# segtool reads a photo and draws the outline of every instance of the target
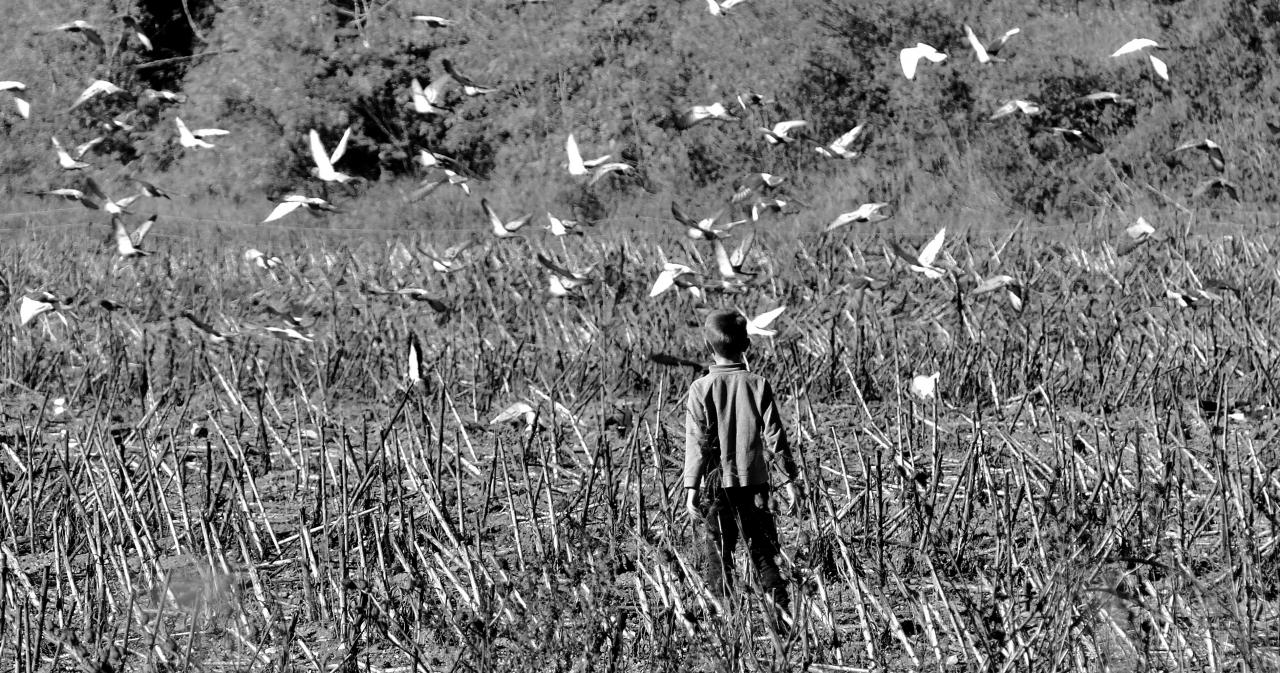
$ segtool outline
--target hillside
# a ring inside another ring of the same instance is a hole
[[[256,218],[268,199],[292,190],[320,194],[321,183],[310,177],[306,132],[314,127],[332,145],[348,125],[353,138],[338,168],[362,180],[332,195],[350,212],[374,215],[385,225],[444,226],[479,212],[458,190],[440,190],[417,203],[404,198],[429,172],[413,160],[422,148],[452,157],[477,177],[476,190],[511,209],[568,212],[585,219],[664,217],[671,198],[711,208],[730,193],[732,179],[756,170],[780,175],[803,216],[786,221],[808,227],[862,201],[890,201],[902,219],[1079,221],[1110,210],[1146,212],[1176,204],[1208,211],[1269,210],[1276,198],[1268,187],[1278,165],[1271,122],[1276,85],[1274,32],[1280,4],[1233,1],[1141,3],[992,2],[968,3],[752,0],[714,17],[703,3],[557,1],[523,5],[498,2],[115,2],[84,11],[77,2],[52,0],[17,16],[0,59],[0,77],[24,82],[33,113],[24,121],[5,100],[0,168],[7,193],[66,186],[49,146],[54,134],[69,146],[104,137],[86,156],[100,184],[123,186],[131,174]],[[414,77],[425,85],[443,74],[446,58],[468,77],[501,90],[472,98],[452,86],[444,116],[421,115],[408,108]],[[637,168],[585,188],[562,171],[564,137],[572,131],[588,155],[608,154]],[[870,140],[859,159],[825,160],[812,149],[865,122]],[[720,101],[742,121],[676,129],[672,112]],[[951,56],[907,81],[898,65],[898,50],[923,41]],[[176,119],[230,130],[212,150],[188,151],[177,145]],[[1157,78],[1143,53],[1110,59],[1115,48],[1140,35],[1158,41],[1171,77]],[[980,64],[964,39],[967,23],[985,40],[1019,26],[996,62]],[[801,142],[771,147],[757,128],[787,119],[805,119]],[[1201,151],[1168,152],[1180,144],[1206,137],[1221,145],[1227,163],[1219,176]],[[79,91],[99,77],[127,90],[67,111]],[[1048,127],[1082,129],[1098,139],[1105,151],[1095,155],[1069,146]],[[93,23],[105,37],[103,49],[73,33],[43,31],[76,17]],[[988,119],[1001,104],[1016,97],[1041,104],[1042,114]],[[133,14],[155,43],[148,53],[115,16]],[[1236,185],[1240,206],[1224,190],[1196,189],[1217,176]],[[1074,102],[1098,90],[1120,93],[1121,104]],[[174,91],[181,102],[145,101],[139,94],[146,88]],[[441,15],[454,23],[437,29],[410,19],[413,14]],[[101,122],[132,111],[127,131]],[[748,92],[764,100],[743,110],[738,97]],[[360,226],[354,217],[336,217],[335,225]]]

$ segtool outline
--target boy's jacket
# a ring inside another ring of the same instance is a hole
[[[747,370],[744,363],[727,365],[712,365],[708,374],[698,379],[691,385],[687,399],[684,483],[685,487],[697,487],[703,476],[719,471],[719,485],[726,488],[769,484],[769,461],[781,457],[784,471],[793,480],[797,471],[770,384],[765,379]]]

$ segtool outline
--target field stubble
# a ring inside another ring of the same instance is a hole
[[[697,304],[686,295],[645,298],[659,258],[698,262],[708,251],[654,232],[611,233],[605,228],[579,240],[483,241],[464,253],[471,266],[444,277],[419,252],[440,242],[410,235],[382,244],[292,235],[265,252],[286,255],[280,268],[262,270],[216,242],[182,241],[126,263],[74,237],[27,238],[0,251],[2,357],[0,659],[15,670],[225,670],[798,670],[1264,670],[1279,666],[1276,429],[1273,419],[1275,240],[1166,233],[1120,257],[1113,239],[1055,243],[1028,231],[953,236],[945,251],[959,273],[937,282],[913,275],[871,236],[792,237],[761,232],[753,265],[762,277],[746,294],[710,294],[706,304],[759,312],[786,303],[778,337],[756,340],[752,364],[775,382],[808,476],[805,497],[783,506],[782,535],[796,600],[794,628],[779,634],[760,618],[759,598],[750,592],[710,617],[678,503],[684,391],[696,371],[659,365],[654,353],[702,360]],[[534,248],[576,268],[594,264],[598,282],[573,299],[549,299]],[[25,289],[76,298],[22,328],[14,316]],[[1026,288],[1020,312],[1003,292],[972,294],[978,276],[1008,273]],[[918,401],[905,390],[912,375],[940,371],[938,398]],[[422,384],[406,384],[406,343],[412,333],[423,343]],[[299,315],[310,341],[275,338],[261,328],[283,325],[281,314]],[[368,290],[420,286],[446,307],[442,312],[407,298]],[[489,420],[515,401],[529,402],[536,418],[492,425]],[[177,316],[186,309],[231,338],[217,345]],[[108,313],[96,303],[105,297],[129,308]],[[889,282],[867,288],[861,274]]]

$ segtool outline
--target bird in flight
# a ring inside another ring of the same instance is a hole
[[[52,145],[55,149],[58,159],[59,165],[65,170],[77,170],[91,167],[91,165],[73,158],[63,147],[57,138],[51,136]]]
[[[922,274],[931,279],[942,278],[946,273],[945,269],[934,265],[942,249],[945,239],[946,227],[940,229],[930,241],[923,247],[917,255],[913,255],[902,247],[897,241],[892,241],[891,246],[895,254],[908,264],[909,269]]]
[[[133,16],[125,15],[121,19],[125,26],[134,36],[146,51],[153,51],[153,45],[149,37],[143,32],[139,23]]]
[[[982,43],[969,25],[964,25],[966,38],[980,63],[985,64],[991,62],[995,56],[1011,37],[1021,32],[1020,28],[1010,29],[987,45]]]
[[[1193,198],[1207,197],[1211,198],[1221,195],[1225,195],[1238,203],[1240,200],[1239,189],[1236,184],[1222,177],[1217,177],[1200,183],[1193,192]]]
[[[1127,42],[1114,52],[1111,57],[1118,57],[1133,53],[1145,52],[1156,75],[1165,81],[1169,81],[1169,71],[1166,63],[1154,55],[1151,51],[1162,47],[1153,40],[1145,38],[1137,38]]]
[[[531,221],[533,215],[529,214],[508,222],[504,222],[489,205],[486,199],[482,198],[481,205],[490,223],[492,232],[494,236],[501,239],[520,236],[516,232]]]
[[[82,35],[86,40],[100,48],[105,50],[105,45],[97,28],[86,21],[77,19],[54,27],[46,31],[36,31],[36,35],[45,32],[61,32],[76,33]]]
[[[676,120],[677,127],[681,130],[685,130],[705,121],[711,120],[718,121],[737,121],[737,118],[731,115],[722,103],[718,102],[710,105],[695,105],[681,113]]]
[[[989,119],[994,120],[1018,112],[1029,116],[1041,113],[1044,109],[1038,104],[1030,101],[1019,99],[1014,99],[1005,103],[1000,107],[995,110]]]
[[[706,218],[696,220],[689,216],[673,201],[671,205],[671,211],[674,218],[686,228],[686,235],[690,238],[696,240],[715,240],[726,235],[731,228],[744,222],[740,221],[728,223],[721,229],[714,228],[715,224],[724,213],[723,209]]]
[[[887,219],[888,215],[879,212],[890,205],[886,202],[862,203],[857,209],[838,215],[827,227],[825,231],[832,231],[851,223],[868,223],[881,221]]]
[[[795,139],[787,135],[793,130],[806,126],[807,122],[803,120],[789,120],[776,123],[771,128],[759,127],[757,130],[761,131],[764,135],[766,142],[772,145],[777,144],[784,144],[792,142]]]
[[[79,107],[90,100],[98,96],[108,96],[126,93],[123,89],[108,81],[99,79],[91,83],[77,98],[67,111],[72,111]]]
[[[456,23],[452,20],[437,16],[429,15],[412,15],[409,20],[416,22],[422,23],[431,28],[446,28]]]
[[[332,182],[345,183],[352,179],[349,175],[336,171],[333,166],[340,160],[345,153],[352,129],[348,126],[332,154],[327,154],[317,131],[313,128],[309,133],[309,144],[313,160],[317,166],[312,173],[319,179],[326,182]]]
[[[770,329],[769,326],[786,310],[787,306],[781,306],[757,315],[747,320],[747,334],[771,337],[776,335],[777,329]]]
[[[1089,104],[1098,105],[1106,103],[1110,103],[1120,105],[1131,105],[1136,103],[1133,99],[1122,97],[1119,93],[1107,91],[1097,91],[1086,95],[1078,97],[1073,101],[1079,104]]]
[[[144,195],[138,194],[125,197],[119,200],[114,200],[107,196],[105,192],[92,177],[86,177],[84,181],[86,192],[101,199],[101,209],[113,215],[123,214],[131,204]]]
[[[758,274],[749,273],[742,270],[753,241],[754,235],[749,232],[730,255],[720,239],[713,241],[714,253],[718,271],[726,287],[741,285]]]
[[[591,269],[579,272],[571,270],[551,259],[542,253],[537,253],[537,261],[550,272],[552,280],[552,293],[556,294],[557,285],[566,294],[582,286],[594,283],[595,279],[590,276]],[[565,296],[563,293],[555,296]]]
[[[590,160],[583,160],[578,145],[572,133],[566,139],[565,148],[568,159],[567,166],[570,175],[577,176],[593,175],[588,185],[593,185],[605,175],[611,172],[625,172],[633,169],[632,165],[621,162],[607,162],[611,155],[606,155]]]
[[[919,62],[923,59],[935,64],[942,62],[946,59],[947,55],[938,51],[933,47],[924,43],[918,43],[913,47],[905,48],[900,51],[900,64],[904,74],[908,80],[914,80],[916,75]]]
[[[721,3],[716,0],[706,0],[709,13],[714,16],[723,16],[730,10],[746,0],[723,0]]]
[[[936,386],[940,375],[939,371],[929,375],[916,375],[912,380],[910,387],[910,392],[916,397],[922,400],[933,399],[936,395]]]
[[[113,234],[118,255],[122,258],[126,259],[148,255],[150,253],[139,248],[135,245],[129,233],[127,232],[121,219],[118,215],[112,214],[112,219]]]
[[[221,332],[208,323],[198,317],[189,310],[183,310],[180,315],[188,321],[212,343],[217,344],[224,343],[229,340],[232,335]]]
[[[59,188],[51,190],[37,191],[26,192],[29,194],[42,197],[58,197],[78,202],[85,207],[92,210],[101,210],[101,205],[87,196],[82,190],[71,188]]]
[[[861,153],[852,149],[853,144],[862,138],[865,128],[865,124],[859,124],[837,138],[824,147],[815,147],[815,151],[824,157],[831,158],[854,159]]]
[[[419,247],[419,251],[429,259],[434,270],[441,273],[451,273],[459,270],[466,265],[459,261],[461,253],[474,244],[476,240],[472,239],[447,248],[442,255],[437,255],[432,252]]]
[[[25,296],[23,296],[19,306],[20,325],[25,326],[38,316],[44,313],[56,310],[56,306],[53,302],[40,300]]]
[[[449,76],[455,81],[463,87],[464,94],[468,96],[475,96],[493,93],[500,91],[500,88],[480,84],[474,80],[460,73],[449,59],[442,59],[442,64]]]
[[[547,231],[554,236],[559,237],[570,235],[586,235],[579,227],[580,222],[572,220],[564,220],[555,216],[549,212],[546,214],[548,219]]]
[[[449,75],[441,75],[434,80],[424,89],[417,78],[411,79],[411,100],[407,105],[419,114],[432,115],[446,115],[452,111],[444,106],[445,90],[450,80]]]
[[[697,281],[697,277],[693,270],[688,266],[676,263],[665,263],[663,270],[653,284],[648,296],[651,298],[659,296],[674,287],[687,290],[691,295],[700,300],[703,298],[703,292]]]
[[[221,129],[211,128],[207,128],[197,129],[193,131],[188,128],[181,118],[175,117],[175,123],[179,132],[179,141],[181,146],[185,148],[211,148],[216,147],[211,143],[206,141],[204,138],[228,135],[229,131]]]
[[[316,215],[321,211],[330,212],[339,212],[337,208],[323,198],[300,195],[287,195],[279,202],[261,223],[267,223],[281,218],[300,208],[304,208]]]
[[[16,110],[20,116],[26,119],[30,119],[30,105],[28,101],[12,92],[17,91],[25,91],[26,87],[25,83],[18,81],[8,80],[6,81],[0,81],[0,91],[9,91],[14,103]]]
[[[1206,138],[1201,140],[1193,141],[1180,145],[1172,150],[1170,154],[1181,152],[1187,150],[1200,150],[1206,154],[1214,168],[1220,172],[1225,172],[1225,162],[1223,153],[1220,145],[1212,140]]]
[[[1057,127],[1052,127],[1050,131],[1061,137],[1067,144],[1084,150],[1093,154],[1101,154],[1104,150],[1103,145],[1094,137],[1086,132],[1080,130]]]

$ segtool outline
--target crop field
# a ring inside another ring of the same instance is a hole
[[[322,236],[257,232],[282,259],[266,270],[222,239],[160,238],[152,256],[122,261],[67,229],[17,231],[0,253],[0,339],[2,513],[0,659],[11,670],[703,671],[814,670],[1273,670],[1280,662],[1274,340],[1275,238],[1192,234],[1196,227],[1169,225],[1135,246],[1117,222],[1097,222],[1060,243],[1032,229],[954,231],[938,257],[957,271],[942,280],[915,274],[885,246],[888,239],[914,250],[933,233],[898,234],[893,227],[816,236],[761,229],[746,265],[760,276],[737,293],[646,295],[662,259],[699,264],[708,249],[668,234],[594,230],[582,237],[480,240],[460,254],[461,270],[439,274],[426,256],[468,235]],[[785,570],[795,593],[795,626],[778,633],[763,619],[759,595],[745,590],[719,614],[710,614],[679,499],[684,391],[706,357],[697,328],[708,307],[739,307],[749,315],[785,304],[774,338],[755,337],[750,364],[774,381],[804,469],[806,493],[779,508]],[[536,251],[598,279],[573,297],[551,297]],[[16,305],[36,289],[65,301],[20,327]],[[939,373],[936,396],[922,400],[906,390],[914,375]],[[1016,302],[1008,289],[974,293],[996,271],[1021,280]],[[410,340],[421,345],[419,381],[410,381]],[[264,328],[286,324],[286,314],[303,324],[293,338]],[[531,413],[491,422],[517,401]],[[413,287],[433,302],[384,292]],[[213,333],[194,328],[184,310],[210,323]]]

